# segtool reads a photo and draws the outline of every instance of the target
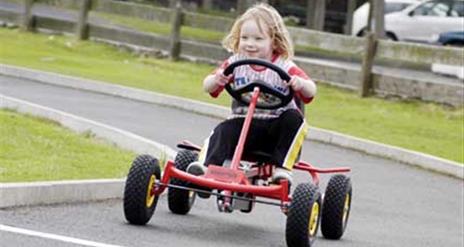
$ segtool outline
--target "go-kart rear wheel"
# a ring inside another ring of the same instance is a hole
[[[321,230],[324,237],[328,239],[340,239],[345,231],[347,224],[351,207],[352,193],[352,188],[350,179],[344,175],[340,174],[331,177],[327,186],[323,202],[323,206],[321,224]]]
[[[168,188],[168,206],[171,211],[176,214],[180,214],[184,215],[188,213],[193,205],[196,196],[196,192],[186,190],[173,188]],[[198,160],[198,154],[192,151],[188,150],[182,150],[178,152],[175,158],[175,167],[180,170],[185,171],[188,165],[194,161]],[[170,184],[188,187],[190,183],[177,179],[171,179]]]
[[[315,185],[308,183],[302,183],[304,184],[299,184],[293,193],[292,200],[287,216],[286,229],[286,238],[287,246],[296,247],[310,247],[315,240],[320,220],[321,202],[321,194]]]
[[[123,200],[124,214],[129,223],[139,225],[144,225],[149,221],[153,214],[157,205],[158,197],[151,193],[155,185],[155,181],[160,179],[160,172],[161,174],[159,163],[157,159],[149,155],[139,155],[133,162],[126,180]]]

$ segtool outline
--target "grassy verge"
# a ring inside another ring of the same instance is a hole
[[[0,29],[1,56],[0,63],[16,65],[94,79],[165,93],[228,106],[229,98],[224,93],[219,100],[212,99],[201,91],[201,80],[214,68],[208,65],[182,62],[171,62],[166,60],[136,57],[126,52],[117,50],[109,46],[87,42],[76,42],[69,38],[23,33],[13,30]],[[355,93],[319,84],[318,96],[315,101],[307,107],[306,115],[311,125],[351,135],[430,154],[459,162],[464,162],[463,124],[464,120],[464,109],[450,109],[439,105],[414,101],[389,101],[376,98],[360,99]]]
[[[140,31],[152,33],[169,36],[171,32],[172,25],[169,23],[165,23],[150,21],[143,19],[123,16],[121,15],[112,14],[97,12],[91,14],[108,20],[114,24],[134,29]],[[211,43],[219,43],[222,39],[226,33],[185,26],[181,26],[181,37],[185,39],[210,42]]]
[[[51,180],[74,179],[117,178],[124,177],[127,173],[131,162],[135,154],[120,149],[102,140],[93,138],[91,134],[77,134],[60,126],[56,122],[20,114],[7,110],[0,110],[0,182],[37,181]]]

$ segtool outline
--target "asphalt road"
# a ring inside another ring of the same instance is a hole
[[[319,167],[350,166],[353,170],[351,177],[354,189],[352,210],[348,227],[342,240],[330,241],[319,238],[316,246],[406,246],[410,247],[441,246],[460,247],[464,245],[463,206],[463,181],[418,169],[392,161],[341,148],[315,142],[305,141],[302,158]],[[146,227],[129,226],[124,219],[121,201],[116,200],[94,203],[17,208],[0,210],[0,224],[109,244],[131,246],[284,246],[285,217],[278,208],[259,204],[251,214],[234,213],[224,214],[217,212],[214,200],[198,200],[188,216],[178,216],[170,213],[166,204],[166,198],[162,197],[154,216]],[[187,139],[200,144],[219,120],[165,107],[120,98],[0,76],[0,93],[67,112],[117,127],[174,147],[179,140]],[[77,246],[64,242],[8,232],[0,231],[0,246]],[[295,171],[295,181],[302,182],[310,178],[305,174]],[[327,181],[329,177],[323,177],[323,181]],[[326,189],[324,182],[320,188]]]

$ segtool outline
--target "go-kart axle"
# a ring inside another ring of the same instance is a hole
[[[157,181],[154,186],[165,186],[171,188],[186,190],[203,193],[206,193],[212,195],[223,197],[231,198],[244,201],[260,203],[270,205],[282,207],[287,207],[281,203],[273,202],[262,200],[250,198],[242,197],[234,195],[226,195],[216,192],[208,191],[190,187],[183,186],[170,184],[169,183],[167,184]]]

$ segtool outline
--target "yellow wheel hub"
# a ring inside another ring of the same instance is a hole
[[[155,182],[156,178],[157,177],[153,174],[152,174],[149,181],[147,189],[146,200],[146,207],[149,208],[153,205],[155,199],[155,195],[153,194],[152,193],[153,186]]]
[[[309,224],[308,229],[310,236],[314,236],[315,235],[317,230],[318,222],[320,207],[318,202],[315,202],[312,207],[311,212],[311,214],[309,220]]]
[[[349,194],[347,194],[345,200],[343,212],[343,224],[344,226],[347,219],[350,207],[350,201],[351,199]]]

